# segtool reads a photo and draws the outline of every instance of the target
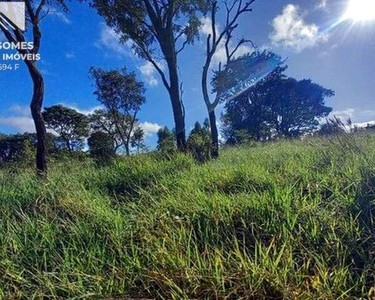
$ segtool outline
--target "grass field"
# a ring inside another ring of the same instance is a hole
[[[50,177],[47,183],[39,183],[31,169],[9,168],[0,172],[0,299],[119,299],[136,298],[183,299],[348,299],[375,297],[375,135],[364,134],[300,141],[287,141],[247,147],[223,149],[220,160],[197,166],[190,157],[180,155],[164,161],[153,154],[118,160],[113,166],[99,168],[88,161],[52,161]]]

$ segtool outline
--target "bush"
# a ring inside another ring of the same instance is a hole
[[[112,162],[116,155],[116,151],[115,149],[113,140],[111,136],[103,132],[93,132],[89,138],[88,143],[90,154],[99,164],[107,164]]]
[[[194,127],[190,134],[190,135],[187,141],[187,147],[188,151],[192,154],[196,161],[202,163],[210,160],[211,156],[211,138],[209,128],[208,121],[206,121],[203,126],[198,122],[196,122]]]

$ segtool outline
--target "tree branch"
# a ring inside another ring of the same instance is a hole
[[[41,12],[43,8],[46,3],[46,0],[41,0],[41,1],[39,5],[36,10],[35,15],[35,16],[39,21],[39,17]]]
[[[249,7],[257,0],[250,0],[245,3],[241,0],[235,0],[229,6],[228,1],[224,1],[226,13],[226,20],[225,27],[217,37],[216,28],[217,0],[211,0],[211,20],[212,36],[209,34],[207,38],[206,49],[206,61],[203,68],[202,81],[203,95],[207,107],[212,110],[219,104],[220,100],[218,93],[213,103],[210,102],[207,89],[207,83],[208,73],[212,60],[212,58],[215,54],[222,41],[226,38],[224,47],[228,64],[240,47],[242,45],[247,42],[252,42],[244,39],[240,40],[232,51],[230,49],[230,43],[233,36],[232,35],[233,31],[238,27],[237,21],[242,14],[253,10]],[[213,39],[211,44],[211,37]],[[221,70],[221,63],[220,68]]]
[[[163,71],[162,70],[155,61],[150,54],[144,47],[145,46],[140,43],[137,43],[136,41],[137,46],[140,48],[144,55],[147,59],[155,68],[160,75],[162,79],[164,85],[169,92],[170,90],[170,86]]]
[[[229,61],[230,61],[238,50],[240,46],[246,43],[251,43],[251,45],[254,49],[254,43],[250,40],[245,39],[241,39],[233,50],[229,55]]]
[[[187,39],[183,42],[183,44],[180,49],[176,52],[176,56],[177,55],[182,51],[184,50],[185,46],[189,43]]]

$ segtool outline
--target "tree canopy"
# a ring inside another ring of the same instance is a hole
[[[167,127],[162,127],[164,128],[160,128],[157,134],[158,139],[157,142],[157,150],[162,153],[169,154],[175,152],[176,148],[176,142],[173,131],[172,131]]]
[[[282,137],[295,137],[309,133],[317,129],[319,125],[319,119],[327,116],[333,110],[325,105],[325,99],[334,95],[333,91],[325,88],[313,82],[309,79],[298,80],[285,76],[283,73],[287,67],[278,67],[275,71],[257,84],[238,96],[227,102],[222,118],[224,127],[223,133],[229,143],[233,143],[237,140],[236,135],[239,132],[247,132],[254,140],[265,140]]]
[[[114,142],[112,138],[108,133],[97,131],[98,132],[93,132],[88,139],[88,143],[89,149],[91,156],[95,159],[100,163],[105,163],[103,164],[110,162],[114,158],[116,154],[116,150],[114,144]]]
[[[43,115],[47,128],[57,133],[61,142],[61,148],[70,151],[79,150],[83,148],[84,144],[84,138],[88,135],[89,129],[89,121],[87,116],[76,111],[76,110],[60,105],[56,105],[44,109]]]
[[[195,123],[194,127],[191,131],[189,136],[187,140],[187,147],[188,151],[192,154],[196,161],[201,163],[207,161],[211,158],[211,146],[212,148],[210,133],[210,127],[208,119],[203,123],[203,126],[198,122]]]
[[[106,21],[107,25],[114,29],[120,35],[120,40],[124,43],[130,41],[134,52],[140,57],[145,59],[150,62],[158,73],[170,97],[175,125],[175,131],[178,149],[183,150],[185,146],[186,139],[185,134],[185,116],[183,104],[180,77],[178,69],[178,54],[184,49],[186,45],[193,43],[198,36],[200,24],[199,13],[207,9],[207,1],[201,0],[166,0],[158,1],[142,0],[138,1],[130,0],[88,0],[91,4]]]
[[[97,97],[98,101],[105,107],[106,111],[96,111],[91,118],[94,122],[96,129],[110,134],[116,145],[117,149],[123,146],[127,154],[130,155],[131,139],[135,130],[139,127],[137,116],[142,106],[146,100],[144,96],[145,91],[144,84],[138,81],[134,72],[128,72],[126,68],[119,70],[111,70],[107,71],[100,68],[91,68],[90,73],[95,82],[96,89],[94,93]]]

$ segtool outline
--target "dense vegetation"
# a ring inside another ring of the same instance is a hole
[[[50,178],[41,185],[31,166],[9,166],[0,171],[0,297],[6,299],[61,298],[90,299],[140,297],[169,299],[266,298],[333,299],[374,296],[374,280],[375,264],[374,251],[375,135],[368,132],[324,138],[312,138],[301,141],[284,141],[223,149],[219,160],[198,165],[188,155],[176,154],[168,159],[157,154],[147,154],[117,159],[111,166],[98,167],[87,159],[72,159],[51,161]]]

